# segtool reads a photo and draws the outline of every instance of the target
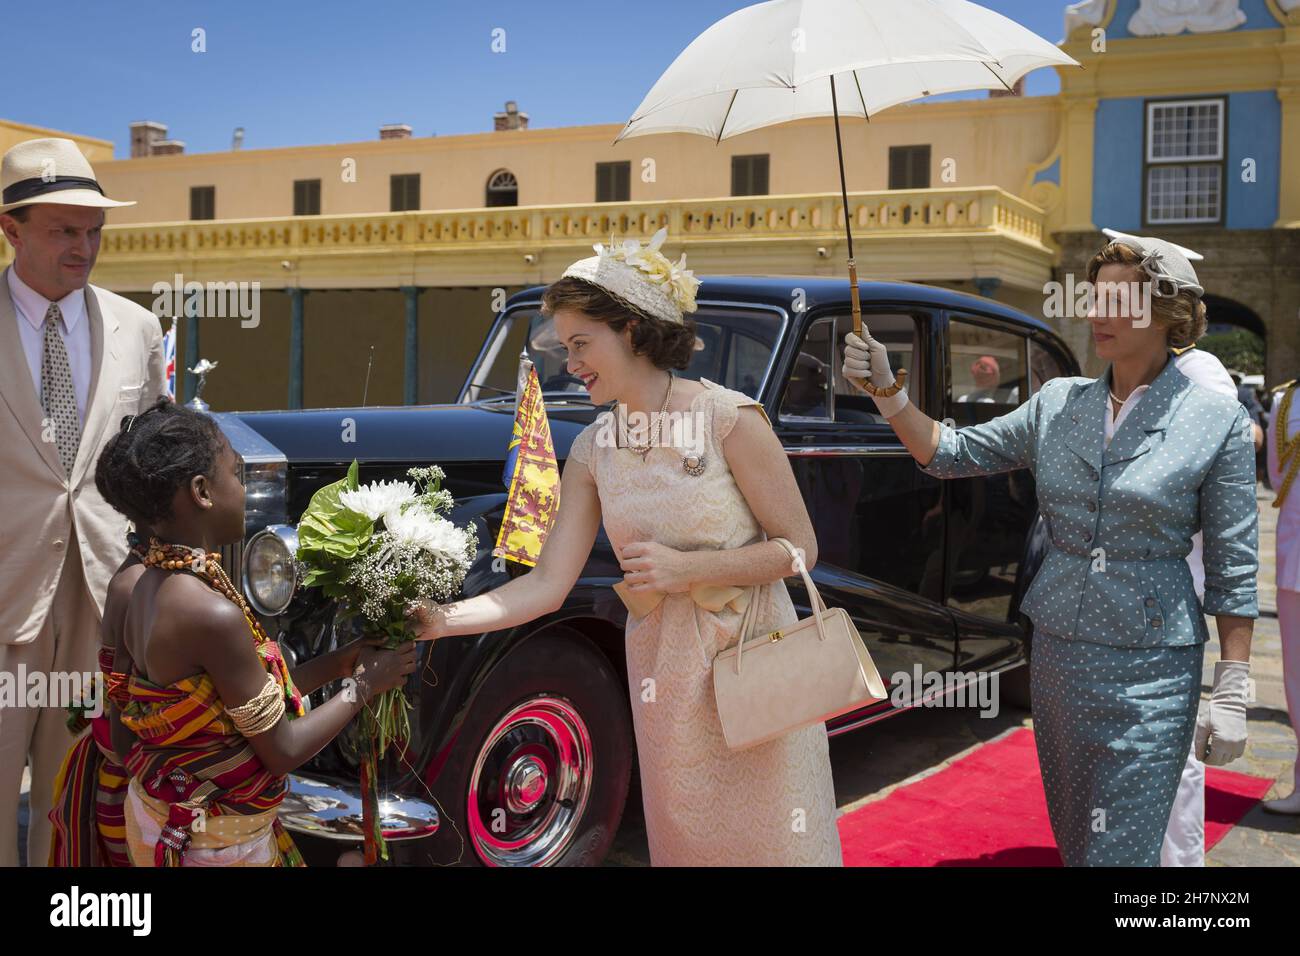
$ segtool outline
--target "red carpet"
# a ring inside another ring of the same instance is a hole
[[[838,818],[845,866],[1061,866],[1049,823],[1032,730],[1024,728],[983,746],[939,772]],[[1270,788],[1272,780],[1217,768],[1206,768],[1206,850],[1215,845]]]

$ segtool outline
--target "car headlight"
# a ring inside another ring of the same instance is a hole
[[[246,547],[244,557],[244,592],[256,611],[267,616],[275,616],[283,612],[290,604],[298,583],[298,568],[295,558],[298,545],[296,528],[288,525],[271,525],[254,535]]]

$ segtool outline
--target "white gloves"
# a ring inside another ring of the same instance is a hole
[[[842,373],[846,379],[861,391],[869,393],[861,384],[865,379],[878,388],[887,388],[895,384],[895,378],[889,364],[886,347],[871,336],[868,327],[863,323],[861,338],[851,331],[844,336],[845,356]],[[892,396],[872,396],[881,414],[888,418],[900,412],[908,403],[906,391],[901,390]]]
[[[1194,754],[1207,765],[1220,766],[1231,762],[1241,756],[1244,751],[1247,737],[1246,707],[1248,690],[1249,662],[1219,660],[1215,665],[1213,686],[1208,704],[1202,706],[1196,726]]]

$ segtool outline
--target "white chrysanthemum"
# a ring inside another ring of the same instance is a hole
[[[374,521],[390,512],[398,510],[401,505],[414,499],[417,491],[412,483],[403,481],[380,481],[363,485],[354,490],[346,490],[340,493],[339,501],[345,507]]]
[[[466,548],[466,535],[451,522],[441,516],[430,513],[421,508],[414,508],[404,512],[394,510],[384,514],[385,527],[391,534],[393,542],[400,546],[415,546],[448,559],[457,560],[463,558]]]

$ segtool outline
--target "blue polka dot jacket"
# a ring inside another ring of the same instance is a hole
[[[1239,402],[1194,384],[1170,360],[1116,430],[1108,448],[1104,443],[1104,419],[1111,370],[1098,379],[1066,377],[1050,380],[1018,409],[983,424],[955,429],[944,424],[935,456],[921,471],[939,478],[969,477],[1026,468],[1035,476],[1039,508],[1050,528],[1051,546],[1021,606],[1038,631],[1101,644],[1129,647],[1190,645],[1207,641],[1209,635],[1186,560],[1194,533],[1204,530],[1204,613],[1257,617],[1258,513],[1255,492],[1255,457],[1249,417]]]

